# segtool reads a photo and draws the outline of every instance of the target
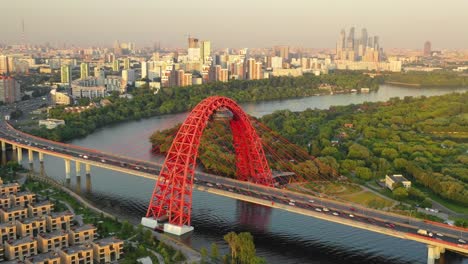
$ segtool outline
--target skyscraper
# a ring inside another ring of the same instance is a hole
[[[337,59],[344,59],[343,56],[343,51],[345,50],[346,46],[346,34],[345,29],[342,29],[340,35],[339,39],[337,42],[336,49],[336,53]]]
[[[202,60],[203,64],[206,64],[208,61],[208,59],[211,55],[211,42],[209,41],[202,41],[201,44],[200,53],[200,57]]]
[[[431,43],[430,41],[426,41],[424,44],[424,48],[423,52],[424,56],[431,56]]]
[[[144,61],[142,61],[141,64],[141,78],[147,78],[148,76],[148,62]]]
[[[124,70],[126,70],[130,69],[130,59],[129,58],[125,58],[124,61]]]
[[[368,35],[366,27],[365,29],[364,27],[361,31],[361,44],[364,46],[362,47],[367,47]]]
[[[275,55],[281,57],[286,61],[288,61],[289,57],[289,46],[284,45],[282,46],[276,46],[274,47]]]
[[[71,66],[69,65],[62,65],[61,68],[61,83],[64,84],[68,84],[68,86],[71,82]]]
[[[9,72],[8,57],[4,55],[0,55],[0,75],[7,75]]]
[[[347,48],[351,50],[355,49],[354,48],[354,41],[355,35],[354,37],[355,32],[355,28],[353,27],[351,27],[349,33],[348,32],[348,37],[346,47]]]
[[[118,59],[115,59],[113,62],[112,69],[114,72],[118,72],[120,69],[120,64]]]
[[[188,48],[199,48],[199,40],[197,38],[189,37],[188,40],[188,44],[189,44]]]
[[[80,78],[83,79],[87,79],[85,78],[89,77],[89,64],[84,62],[82,64],[81,62],[80,69]]]

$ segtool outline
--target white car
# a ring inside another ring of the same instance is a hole
[[[443,234],[439,233],[436,233],[437,236],[442,237],[443,237]]]
[[[106,162],[106,160],[102,159],[101,158],[101,162],[104,163]]]
[[[354,215],[353,214],[349,214],[350,219],[351,218],[354,218]]]
[[[330,210],[328,208],[324,207],[323,210],[324,212],[328,212]]]
[[[465,244],[466,242],[466,241],[462,239],[458,239],[458,242]]]
[[[289,202],[290,207],[291,206],[295,206],[295,203],[291,202]]]
[[[88,156],[84,155],[83,157],[84,159],[88,159]]]
[[[213,187],[213,184],[209,183],[205,184],[210,187]]]
[[[290,199],[291,204],[292,203],[295,203],[295,200]]]
[[[314,203],[314,200],[307,200],[311,203]]]
[[[339,213],[335,212],[331,213],[335,216],[339,216]]]
[[[429,232],[428,235],[429,237],[433,237],[433,233],[431,232]]]
[[[316,211],[321,212],[323,211],[319,208],[315,208]]]

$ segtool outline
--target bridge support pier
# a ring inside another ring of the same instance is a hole
[[[86,175],[90,175],[91,169],[91,165],[89,164],[85,164],[85,167]]]
[[[44,153],[42,152],[38,152],[39,156],[39,160],[42,164],[44,160]]]
[[[162,228],[165,233],[169,233],[171,234],[180,236],[190,232],[194,230],[194,227],[185,225],[181,226],[175,225],[168,223],[158,223],[158,220],[155,219],[151,217],[143,217],[141,221],[142,225],[149,228],[153,230],[157,228]]]
[[[6,150],[6,142],[5,141],[1,141],[1,146],[2,152],[5,152]]]
[[[17,147],[17,160],[20,165],[22,161],[22,149],[21,147]]]
[[[29,164],[33,164],[33,151],[32,149],[28,149],[28,158]]]
[[[76,176],[79,177],[81,176],[81,163],[78,161],[75,162]]]
[[[69,181],[70,179],[70,160],[66,159],[64,160],[65,162],[65,172],[66,180]]]
[[[86,177],[85,182],[86,188],[86,192],[90,193],[92,188],[91,179],[91,165],[86,163],[85,166]]]
[[[428,249],[428,251],[427,264],[435,264],[435,261],[440,258],[440,254],[445,252],[445,248],[442,248],[437,246],[431,245],[427,245]]]

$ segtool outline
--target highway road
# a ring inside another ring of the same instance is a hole
[[[356,205],[323,197],[307,195],[290,191],[283,189],[267,187],[247,182],[243,182],[197,171],[194,181],[195,185],[224,191],[235,194],[251,197],[262,200],[264,205],[269,203],[272,207],[276,204],[312,211],[315,215],[324,215],[338,219],[349,220],[372,226],[388,229],[389,234],[395,231],[412,234],[428,240],[440,241],[446,243],[450,243],[460,248],[460,251],[466,251],[468,238],[467,229],[457,228],[442,224],[438,224],[422,221],[422,220],[371,209]],[[32,136],[15,129],[2,119],[0,123],[0,138],[25,148],[43,149],[45,153],[57,153],[75,160],[83,162],[90,161],[107,165],[116,169],[123,168],[129,171],[136,171],[135,175],[152,179],[156,179],[162,165],[146,161],[141,161],[95,150],[48,140]],[[418,229],[426,230],[430,234],[425,236],[417,233]]]

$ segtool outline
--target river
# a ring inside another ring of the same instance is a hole
[[[197,249],[204,247],[209,248],[211,243],[217,242],[222,253],[226,253],[227,249],[222,237],[230,231],[250,231],[254,236],[258,254],[266,258],[268,263],[323,263],[330,264],[353,263],[426,263],[426,245],[399,239],[286,212],[209,194],[195,191],[193,197],[192,225],[196,228],[194,232],[181,240]],[[83,139],[73,140],[73,144],[137,158],[142,160],[163,161],[163,157],[155,157],[150,152],[149,136],[153,131],[169,128],[183,121],[187,113],[162,116],[110,126],[99,130]],[[105,209],[136,222],[145,214],[147,205],[155,183],[150,180],[92,167],[92,186],[88,197]],[[299,111],[309,108],[325,109],[333,105],[357,104],[367,101],[385,101],[393,97],[442,95],[446,93],[468,91],[468,88],[411,88],[382,85],[378,91],[366,94],[343,94],[241,104],[243,108],[248,114],[258,117],[271,113],[276,110],[287,109]],[[60,180],[64,180],[64,164],[62,160],[50,157],[45,157],[45,172],[49,176]],[[445,263],[468,263],[468,260],[458,256],[448,255]],[[85,186],[83,178],[78,187],[74,176],[71,187],[85,193]],[[35,168],[40,167],[36,159]]]

